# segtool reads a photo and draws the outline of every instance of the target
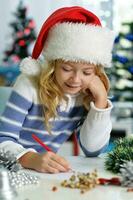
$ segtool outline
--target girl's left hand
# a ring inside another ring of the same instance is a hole
[[[106,108],[107,106],[107,92],[103,83],[99,77],[100,76],[94,75],[89,82],[87,89],[86,87],[86,92],[87,90],[90,94],[91,92],[92,97],[92,101],[93,100],[96,107],[99,108]]]

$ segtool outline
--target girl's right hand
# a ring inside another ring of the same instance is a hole
[[[19,159],[19,163],[25,168],[28,168],[33,169],[39,172],[53,173],[66,172],[70,170],[70,166],[68,162],[62,157],[52,152],[48,152],[41,154],[33,152],[29,152],[25,154]]]

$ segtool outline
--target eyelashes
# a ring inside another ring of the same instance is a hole
[[[88,72],[84,71],[82,72],[85,76],[89,76],[93,74],[93,72]],[[63,71],[68,72],[72,72],[74,70],[70,69],[63,68],[62,67]]]

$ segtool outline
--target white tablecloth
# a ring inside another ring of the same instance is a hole
[[[72,174],[72,172],[67,173],[51,174],[47,174],[39,173],[29,170],[23,170],[27,173],[30,173],[36,175],[40,177],[40,181],[38,185],[33,185],[25,186],[21,188],[17,189],[18,197],[14,200],[66,200],[70,199],[71,200],[133,200],[133,192],[127,192],[127,188],[122,187],[118,186],[103,186],[99,185],[89,191],[88,191],[83,194],[80,193],[80,190],[76,189],[65,188],[60,185],[61,181],[65,179],[69,179],[69,178]],[[99,177],[110,178],[114,176],[114,175],[105,170],[104,163],[104,158],[99,157],[97,158],[87,158],[83,156],[73,157],[75,156],[71,156],[69,157],[65,157],[70,161],[72,169],[78,172],[91,172],[95,170],[93,169],[97,169]],[[58,187],[56,191],[52,191],[53,186],[54,186]]]

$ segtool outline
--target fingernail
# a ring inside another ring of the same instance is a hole
[[[71,170],[72,170],[71,166],[69,166],[68,169]]]

